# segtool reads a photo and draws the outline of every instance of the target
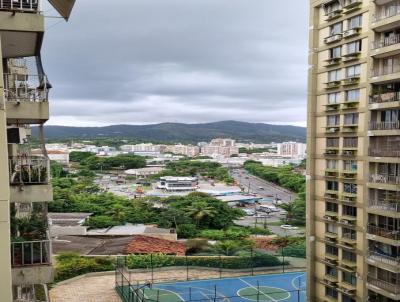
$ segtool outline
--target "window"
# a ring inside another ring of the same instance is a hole
[[[347,54],[355,54],[361,52],[362,48],[362,45],[361,40],[360,40],[350,43],[347,44]]]
[[[358,16],[353,17],[349,19],[348,20],[348,29],[354,29],[361,28],[362,26],[362,15],[358,15]]]
[[[326,147],[339,147],[339,138],[327,138],[326,141]]]
[[[356,217],[357,215],[357,208],[352,206],[343,205],[342,210],[343,213],[342,214],[344,215]]]
[[[357,258],[356,254],[354,253],[343,249],[342,252],[342,259],[345,260],[352,262],[356,262]]]
[[[356,302],[356,300],[352,298],[351,297],[346,295],[342,293],[342,302]],[[376,301],[378,301],[377,299]]]
[[[342,33],[342,22],[337,22],[339,23],[336,23],[330,26],[330,36],[331,36]]]
[[[355,90],[350,90],[346,91],[346,102],[352,102],[359,101],[360,97],[360,89],[353,89]]]
[[[343,163],[343,170],[346,171],[357,171],[357,161],[351,160],[344,160]]]
[[[344,183],[343,186],[343,191],[346,193],[357,194],[357,184],[349,183]]]
[[[326,232],[336,234],[338,233],[337,226],[333,224],[327,223],[326,226]]]
[[[349,239],[356,240],[357,238],[357,232],[355,230],[347,228],[343,228],[342,231],[342,237],[348,238]]]
[[[350,66],[346,68],[346,78],[356,77],[360,76],[361,70],[361,65],[360,64],[356,65]]]
[[[340,100],[340,92],[336,92],[338,93],[332,93],[328,94],[328,104],[338,104]]]
[[[329,49],[329,58],[331,59],[340,58],[341,56],[341,51],[342,47],[341,46],[337,46],[339,47],[336,47]]]
[[[337,162],[339,161],[335,160],[327,160],[326,163],[327,164],[326,167],[327,169],[336,170],[338,167]]]
[[[335,268],[334,267],[326,266],[326,274],[331,276],[336,277],[338,276],[338,270]]]
[[[345,114],[344,117],[344,125],[357,125],[358,123],[358,113],[348,113],[350,114]]]
[[[328,74],[328,82],[340,81],[340,69],[336,69],[336,70],[329,71]]]
[[[337,290],[334,289],[329,287],[325,287],[325,295],[333,298],[336,299],[338,298],[338,294]]]
[[[358,146],[358,137],[345,137],[343,140],[343,147],[346,148],[357,148]]]
[[[357,279],[354,273],[342,272],[342,280],[347,283],[354,285],[356,285],[357,281]]]
[[[338,182],[336,181],[327,181],[326,184],[326,188],[327,190],[338,191]]]
[[[337,213],[338,211],[338,204],[329,202],[327,202],[326,205],[326,211],[330,212],[334,212]]]
[[[340,115],[331,115],[327,116],[327,126],[338,126],[340,123]]]
[[[334,246],[328,245],[329,244],[325,245],[325,250],[327,254],[335,255],[338,256],[338,248]]]
[[[342,8],[340,2],[338,1],[334,1],[336,2],[328,3],[330,4],[324,6],[325,14],[327,15],[333,12],[335,12],[341,9]]]
[[[381,111],[380,114],[382,123],[383,122],[388,122],[388,123],[392,122],[396,122],[400,121],[400,110],[398,109],[392,109],[394,110],[389,110]]]

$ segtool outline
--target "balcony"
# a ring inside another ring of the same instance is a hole
[[[338,111],[339,109],[340,104],[338,103],[334,103],[330,104],[326,104],[324,105],[325,107],[325,112],[329,112]]]
[[[10,201],[13,202],[27,203],[34,202],[49,202],[53,200],[53,191],[51,186],[49,183],[50,176],[49,160],[44,157],[38,156],[34,157],[13,157],[9,159],[10,192]]]
[[[360,34],[361,30],[361,27],[354,27],[356,28],[352,28],[347,30],[342,33],[343,38],[350,38]]]
[[[359,75],[355,75],[350,77],[349,77],[342,80],[343,81],[343,85],[346,86],[353,85],[357,85],[360,81],[360,77]]]
[[[392,81],[392,80],[397,78],[400,71],[400,63],[399,65],[395,65],[382,67],[380,68],[374,68],[371,73],[372,78],[371,81],[379,82],[383,82]]]
[[[53,269],[51,265],[51,242],[48,240],[43,240],[39,241],[11,242],[11,262],[13,278],[13,285],[35,284],[52,283],[54,278]]]
[[[400,123],[399,121],[393,122],[379,122],[373,121],[369,123],[369,130],[399,130],[400,128]]]
[[[355,60],[358,60],[361,54],[361,52],[359,51],[355,52],[354,52],[342,55],[343,58],[342,59],[343,62],[347,62]]]
[[[358,131],[358,124],[344,124],[341,129],[341,132],[344,133],[354,133]]]
[[[362,0],[346,0],[344,1],[343,2],[343,9],[344,9],[346,14],[349,13],[353,12],[354,10],[359,9],[362,3]]]
[[[369,177],[369,181],[373,183],[386,184],[400,185],[400,176],[394,175],[375,174],[370,174]]]
[[[31,124],[35,123],[39,124],[49,120],[49,115],[48,94],[49,90],[47,78],[45,76],[17,74],[5,74],[4,76],[6,107],[7,119],[8,123],[22,123]]]
[[[326,18],[326,21],[330,21],[337,18],[341,17],[342,11],[344,11],[340,7],[332,11],[328,12],[325,14]]]
[[[29,12],[36,13],[40,11],[40,1],[38,0],[0,0],[0,10],[11,11],[16,11]]]
[[[395,91],[397,92],[389,92],[385,93],[377,94],[370,96],[369,100],[369,104],[383,104],[392,102],[396,102],[400,101],[400,91]],[[398,104],[393,105],[395,106],[398,107]],[[370,109],[374,109],[376,108],[372,108]],[[379,107],[377,106],[376,106],[377,108]]]
[[[325,67],[329,67],[334,66],[340,64],[341,60],[342,60],[341,57],[337,57],[339,58],[330,58],[324,61],[326,62]]]
[[[385,228],[383,228],[373,225],[368,225],[367,229],[367,233],[370,234],[396,241],[400,240],[400,230],[393,230]]]
[[[374,210],[391,212],[400,213],[400,201],[390,202],[382,200],[369,199],[369,208],[367,209]]]
[[[400,151],[398,148],[394,148],[382,146],[383,147],[377,148],[369,148],[369,156],[378,157],[400,157]]]
[[[339,80],[333,80],[335,81],[330,81],[326,83],[326,89],[332,89],[340,87],[341,81]]]
[[[357,177],[357,170],[342,170],[340,173],[340,177],[345,180],[355,180]]]
[[[325,171],[325,176],[328,177],[338,177],[339,173],[339,170],[334,168],[326,168]]]
[[[340,125],[328,125],[327,127],[326,125],[325,133],[330,134],[338,133],[340,130]]]
[[[397,34],[390,37],[388,37],[374,41],[372,44],[372,50],[379,50],[382,48],[388,48],[391,46],[396,45],[400,43],[400,35],[398,34]],[[373,53],[373,55],[377,55],[381,53],[377,51]],[[386,50],[389,51],[391,51],[391,49]],[[384,51],[383,49],[382,52]]]
[[[324,43],[326,44],[330,44],[338,42],[342,40],[342,34],[334,34],[334,35],[327,37],[324,39]]]
[[[387,265],[394,266],[399,266],[400,264],[400,258],[399,256],[395,257],[388,255],[387,255],[373,251],[369,251],[368,254],[368,258],[366,258],[372,262],[379,262]]]
[[[382,280],[381,280],[373,276],[369,275],[367,277],[367,285],[371,285],[378,288],[383,290],[391,294],[398,295],[400,295],[400,283],[398,279],[396,283],[392,283]]]
[[[351,101],[346,101],[340,104],[341,106],[341,110],[343,110],[356,109],[359,105],[359,100],[353,100]]]

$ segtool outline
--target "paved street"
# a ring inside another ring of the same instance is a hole
[[[278,186],[247,173],[247,171],[243,169],[234,169],[232,173],[231,172],[232,177],[244,187],[245,187],[245,192],[248,192],[256,194],[266,198],[271,197],[280,199],[284,202],[290,202],[296,198],[296,194]]]

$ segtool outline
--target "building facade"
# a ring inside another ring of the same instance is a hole
[[[400,112],[400,0],[311,0],[310,23],[308,112],[307,213],[308,301],[332,301],[353,302],[370,301],[383,302],[400,301]]]
[[[43,130],[40,136],[42,147],[40,154],[33,154],[31,146],[31,134],[30,125],[35,124],[41,126],[49,119],[49,104],[48,93],[51,86],[43,70],[40,54],[44,31],[44,16],[41,12],[41,0],[9,0],[0,2],[0,50],[1,58],[0,67],[2,71],[0,101],[0,263],[1,270],[0,295],[1,302],[22,301],[37,301],[36,293],[42,285],[53,282],[53,270],[51,262],[51,243],[48,235],[47,218],[47,205],[53,198],[50,177],[49,161],[44,144]],[[74,1],[61,0],[63,1],[48,0],[65,19],[69,17]]]
[[[306,154],[306,144],[302,143],[294,142],[284,142],[282,143],[278,143],[277,146],[277,154],[280,156],[295,158],[305,158]]]

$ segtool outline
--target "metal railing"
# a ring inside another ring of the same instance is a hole
[[[14,242],[11,243],[11,261],[12,267],[18,267],[38,265],[47,265],[51,264],[51,240],[43,240],[41,241],[36,241]]]
[[[394,175],[376,174],[370,174],[369,177],[369,181],[374,183],[391,184],[400,184],[400,176]]]
[[[388,264],[389,265],[399,265],[400,263],[400,257],[394,257],[376,252],[374,251],[369,251],[368,254],[368,258],[372,260],[377,261]]]
[[[394,64],[396,65],[389,66],[385,66],[381,68],[376,68],[372,69],[372,77],[374,77],[388,75],[400,72],[400,64]]]
[[[375,22],[383,20],[400,14],[400,5],[394,5],[396,6],[391,5],[393,6],[386,6],[382,7],[379,11],[376,12],[374,16],[374,20]]]
[[[382,201],[371,199],[369,201],[369,207],[375,209],[383,210],[385,211],[389,211],[400,212],[400,198],[398,203],[393,203]]]
[[[377,103],[382,103],[398,101],[400,100],[400,91],[395,91],[397,92],[386,92],[388,93],[377,94],[370,96],[369,101],[370,104]]]
[[[394,240],[400,240],[400,230],[393,230],[385,228],[383,228],[373,225],[368,225],[367,230],[368,233],[371,234],[386,238],[388,238]]]
[[[356,139],[352,140],[348,140],[344,139],[343,144],[343,148],[358,148],[358,140]]]
[[[378,40],[372,42],[372,49],[376,49],[393,45],[400,43],[400,35],[398,34],[388,37]]]
[[[46,157],[40,156],[21,156],[17,157],[13,157],[9,158],[9,170],[10,184],[14,185],[17,184],[47,184],[49,180],[50,176],[50,165],[49,161]]]
[[[371,284],[388,292],[395,294],[400,294],[400,280],[397,280],[396,283],[392,283],[382,280],[376,278],[376,277],[369,275],[367,277],[367,282]]]
[[[369,124],[369,130],[396,130],[400,129],[400,123],[399,121],[393,122],[381,122],[371,121]]]
[[[399,148],[391,147],[387,147],[381,146],[383,147],[369,148],[369,156],[380,157],[400,157],[400,146]]]
[[[16,10],[34,12],[39,12],[40,10],[40,0],[0,0],[0,10]]]
[[[6,74],[4,74],[5,95],[6,101],[24,101],[39,102],[43,102],[48,100],[48,94],[49,90],[47,78],[46,76],[36,75],[7,74]]]

